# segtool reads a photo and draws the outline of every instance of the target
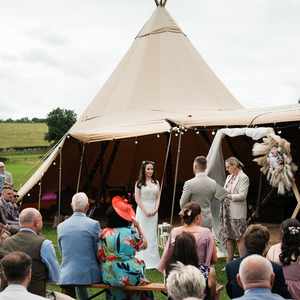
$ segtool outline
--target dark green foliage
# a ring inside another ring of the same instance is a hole
[[[47,115],[46,123],[48,127],[48,132],[45,136],[45,140],[56,143],[60,140],[63,136],[71,127],[76,121],[76,115],[74,111],[72,110],[63,109],[59,108],[57,108],[53,110]]]

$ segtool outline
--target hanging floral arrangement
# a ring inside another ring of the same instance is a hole
[[[297,166],[292,162],[292,158],[290,150],[290,143],[286,140],[275,134],[271,134],[264,138],[262,143],[255,143],[252,150],[253,156],[257,157],[253,160],[258,163],[257,164],[261,166],[260,171],[267,176],[267,179],[271,185],[273,187],[277,188],[279,194],[284,194],[288,191],[290,191],[294,182],[294,174],[297,170]]]

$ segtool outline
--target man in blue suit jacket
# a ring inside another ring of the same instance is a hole
[[[274,276],[272,265],[267,259],[260,255],[253,254],[247,257],[241,262],[237,279],[239,283],[244,289],[244,296],[234,299],[239,300],[283,300],[283,298],[277,294],[271,292],[271,288],[273,284]]]
[[[69,218],[57,226],[58,243],[62,256],[62,262],[59,283],[63,288],[66,293],[76,299],[75,288],[80,299],[83,300],[88,298],[88,294],[86,286],[101,281],[101,271],[99,263],[97,259],[97,248],[100,230],[100,226],[98,222],[87,217],[86,213],[89,207],[88,198],[85,193],[78,193],[73,196],[71,205],[73,210],[73,215]]]
[[[232,261],[226,265],[227,280],[226,288],[228,296],[232,299],[242,296],[244,293],[243,289],[239,286],[236,277],[238,273],[241,262],[247,257],[252,254],[262,255],[265,251],[269,241],[270,235],[268,230],[266,227],[259,224],[249,225],[244,235],[244,244],[246,252],[245,256]],[[275,274],[273,283],[272,292],[280,295],[285,298],[289,298],[291,297],[288,291],[287,286],[285,282],[283,271],[281,266],[277,264],[272,262],[273,272]]]

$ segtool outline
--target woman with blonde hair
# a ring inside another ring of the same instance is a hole
[[[227,262],[232,261],[234,252],[234,241],[236,241],[240,256],[244,255],[241,240],[241,239],[247,227],[247,197],[249,186],[249,179],[242,169],[245,166],[235,157],[229,157],[225,162],[225,166],[226,170],[229,174],[226,179],[224,187],[227,190],[228,194],[222,205],[222,216],[221,221],[223,226],[222,236],[225,242],[227,251]]]

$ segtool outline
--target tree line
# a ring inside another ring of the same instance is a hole
[[[0,123],[46,123],[48,127],[48,131],[45,135],[44,139],[54,144],[60,140],[63,137],[76,121],[77,117],[76,113],[72,110],[63,109],[58,107],[53,110],[47,114],[47,118],[33,118],[31,119],[27,117],[22,118],[13,120],[11,118],[3,120],[0,119]]]

